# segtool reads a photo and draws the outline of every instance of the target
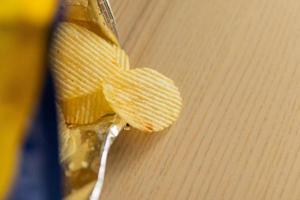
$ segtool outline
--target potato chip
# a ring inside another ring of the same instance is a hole
[[[102,117],[113,112],[107,103],[102,92],[102,82],[103,78],[116,73],[120,70],[129,68],[129,64],[128,57],[124,51],[116,46],[109,43],[94,33],[83,27],[70,23],[64,22],[58,28],[51,54],[52,55],[53,71],[55,75],[57,90],[58,88],[58,101],[60,104],[67,124],[76,124],[78,125],[94,123]]]
[[[133,127],[143,131],[150,132],[160,131],[173,123],[177,119],[181,109],[182,102],[178,88],[174,85],[173,81],[161,74],[151,69],[145,68],[136,69],[127,71],[123,71],[113,76],[110,76],[104,80],[103,88],[104,94],[111,107],[119,116]]]

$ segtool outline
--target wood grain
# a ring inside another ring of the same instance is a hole
[[[107,174],[102,199],[113,200],[275,200],[300,200],[300,56],[300,0],[184,0],[121,0],[111,0],[118,23],[121,41],[130,56],[132,67],[151,67],[174,79],[181,91],[184,99],[184,108],[178,122],[168,130],[159,134],[143,134],[132,131],[123,133],[114,145],[110,154]]]

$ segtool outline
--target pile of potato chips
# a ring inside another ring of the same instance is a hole
[[[101,13],[101,7],[98,0],[65,0],[64,5],[66,15],[64,20],[57,29],[51,53],[56,86],[58,92],[57,101],[62,114],[61,119],[62,150],[61,157],[65,168],[66,184],[66,195],[70,199],[75,196],[81,195],[75,191],[82,190],[97,179],[97,168],[99,164],[99,148],[100,142],[99,137],[107,128],[109,124],[113,123],[116,117],[133,127],[144,132],[156,132],[168,127],[178,118],[182,105],[182,101],[178,89],[170,79],[152,69],[146,68],[129,69],[129,60],[127,54],[121,47],[116,36]]]

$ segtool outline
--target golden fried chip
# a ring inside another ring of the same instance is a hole
[[[112,109],[124,120],[132,126],[143,131],[149,132],[160,131],[173,123],[177,119],[181,109],[182,101],[178,88],[174,85],[173,81],[161,74],[151,69],[145,68],[136,69],[127,71],[123,71],[114,76],[111,76],[104,80],[103,88],[104,94]]]
[[[117,47],[108,43],[103,39],[94,33],[80,26],[70,23],[62,23],[57,30],[51,54],[52,57],[53,69],[55,76],[58,93],[58,102],[59,102],[67,124],[76,124],[78,125],[94,123],[102,117],[113,112],[107,103],[102,92],[102,82],[103,78],[116,73],[120,70],[129,68],[129,64],[128,57],[124,51]]]

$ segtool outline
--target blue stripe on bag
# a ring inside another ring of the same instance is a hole
[[[39,108],[35,117],[34,118],[31,129],[29,130],[28,135],[24,144],[21,156],[20,170],[13,189],[11,193],[10,200],[61,200],[61,182],[60,178],[61,172],[59,164],[58,137],[55,102],[53,86],[53,82],[49,72],[47,76]]]

